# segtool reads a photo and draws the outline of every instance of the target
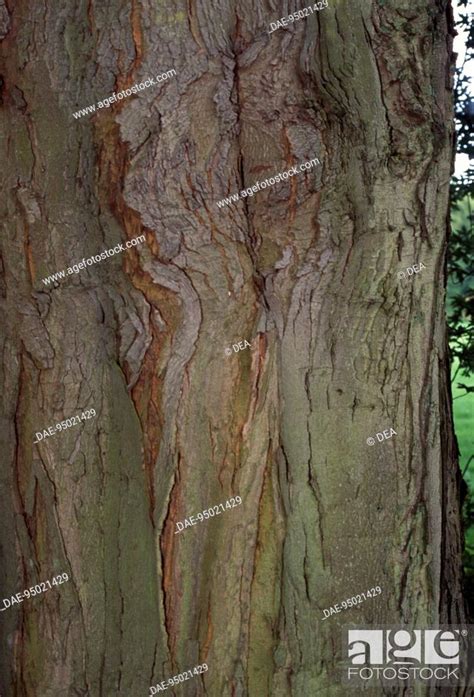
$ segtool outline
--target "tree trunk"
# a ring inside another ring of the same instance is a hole
[[[0,14],[3,59],[2,122],[3,189],[2,304],[4,308],[1,519],[2,599],[67,571],[71,580],[0,613],[1,697],[147,695],[150,686],[204,662],[210,670],[166,692],[186,696],[342,696],[340,634],[345,627],[463,622],[459,480],[451,414],[444,309],[448,190],[453,154],[451,10],[446,0],[329,1],[329,7],[268,34],[269,24],[296,9],[292,3],[200,1],[36,3],[8,0]],[[93,113],[74,119],[73,112],[171,68],[177,75]],[[217,201],[315,157],[322,164],[221,208]],[[146,242],[48,285],[41,279],[142,234]],[[176,523],[238,495],[243,504],[175,535]],[[323,610],[378,584],[383,593],[323,622]],[[33,444],[35,433],[92,407],[98,415]],[[397,434],[370,447],[367,439],[392,428]],[[426,269],[400,280],[400,272],[422,261]],[[246,339],[252,347],[227,355],[225,349]]]

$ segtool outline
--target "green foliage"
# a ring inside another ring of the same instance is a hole
[[[453,202],[451,212],[451,220],[452,232],[449,245],[448,266],[449,279],[448,284],[448,308],[449,341],[453,360],[457,361],[458,367],[454,379],[459,375],[466,377],[474,372],[474,343],[473,339],[474,317],[474,237],[473,233],[474,209],[474,199],[467,195],[463,200]],[[466,392],[471,392],[472,386],[465,385]]]
[[[472,64],[474,57],[474,24],[472,16],[467,12],[468,0],[458,0],[459,19],[456,23],[456,30],[467,32],[466,51],[463,63],[456,68],[456,77],[454,90],[456,129],[456,151],[460,154],[467,154],[472,162],[474,149],[473,142],[474,108],[474,102],[471,92],[471,78],[468,74],[467,67]],[[473,193],[474,170],[471,165],[467,172],[459,177],[452,177],[451,192],[452,201],[457,201]]]
[[[460,453],[460,463],[463,477],[466,484],[463,511],[465,534],[464,563],[466,598],[471,616],[474,619],[474,459],[473,436],[474,392],[474,321],[474,239],[473,230],[474,208],[474,170],[471,166],[461,177],[453,177],[451,188],[451,236],[449,244],[447,313],[452,364],[453,399],[455,429]],[[457,138],[457,153],[467,154],[472,162],[474,151],[472,135],[474,122],[474,102],[470,93],[470,78],[466,73],[466,65],[471,64],[474,56],[474,23],[466,10],[469,0],[458,0],[460,16],[456,28],[468,33],[464,63],[456,69],[455,98],[455,111]]]

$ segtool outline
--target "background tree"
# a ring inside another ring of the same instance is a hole
[[[181,696],[345,695],[340,683],[341,629],[347,625],[428,624],[463,621],[459,474],[452,425],[444,299],[449,185],[453,152],[452,14],[445,0],[332,1],[327,9],[269,35],[267,29],[283,11],[270,2],[68,2],[44,5],[18,0],[2,7],[2,156],[10,164],[3,174],[2,302],[7,328],[3,342],[1,538],[3,597],[66,570],[72,582],[1,614],[1,696],[144,695],[151,684],[206,660],[210,671],[178,688]],[[142,232],[147,243],[47,287],[41,279]],[[323,165],[223,209],[216,205],[221,198],[316,156]],[[177,77],[77,121],[71,113],[171,67]],[[238,493],[244,501],[240,509],[174,536],[175,522]],[[33,446],[35,431],[92,406],[98,417]],[[323,609],[378,584],[383,594],[323,623]],[[252,349],[227,358],[223,350],[240,338],[252,341]],[[392,426],[398,435],[370,448],[366,438]],[[427,266],[416,278],[399,281],[399,272],[417,261]]]

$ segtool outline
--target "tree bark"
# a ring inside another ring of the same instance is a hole
[[[146,695],[153,684],[206,661],[210,670],[167,693],[187,696],[342,696],[340,637],[345,626],[421,625],[464,622],[458,468],[451,414],[444,306],[448,192],[453,155],[451,8],[445,0],[329,0],[329,8],[269,34],[269,23],[298,8],[267,1],[66,2],[36,3],[8,0],[1,10],[3,173],[2,299],[6,328],[3,340],[1,535],[1,589],[3,598],[66,571],[71,581],[0,614],[1,697]],[[216,201],[317,156],[322,165],[220,209]],[[147,242],[46,287],[43,278],[141,234]],[[177,76],[78,120],[72,112],[172,68]],[[176,522],[239,494],[243,505],[175,536]],[[33,445],[36,432],[93,406],[98,416]],[[323,622],[323,610],[378,584],[383,593]],[[370,448],[366,438],[392,427],[397,435]],[[427,269],[401,282],[398,272],[421,261]],[[246,339],[252,347],[227,357],[224,349]]]

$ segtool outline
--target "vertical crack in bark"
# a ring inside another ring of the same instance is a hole
[[[37,557],[34,529],[34,521],[30,521],[30,517],[27,512],[25,503],[22,493],[21,468],[22,463],[20,449],[21,438],[20,431],[20,405],[23,400],[22,396],[26,379],[26,373],[23,355],[20,353],[20,365],[18,383],[18,387],[14,412],[13,428],[15,436],[13,469],[14,471],[14,488],[17,511],[24,523],[34,554],[31,555],[35,561]]]
[[[181,458],[178,453],[178,461],[175,475],[168,499],[167,508],[162,525],[158,542],[161,558],[161,580],[162,602],[164,617],[164,625],[169,655],[172,667],[176,667],[176,647],[177,631],[173,600],[173,591],[177,593],[173,571],[177,560],[175,549],[179,544],[172,529],[175,513],[171,511],[177,504],[177,496],[173,494],[175,489],[179,490],[181,462]],[[175,578],[180,578],[178,573]]]
[[[306,417],[306,430],[308,443],[309,455],[307,464],[308,470],[308,484],[314,496],[316,502],[318,517],[318,526],[323,570],[326,566],[326,561],[325,544],[323,532],[323,504],[321,494],[318,483],[317,476],[313,476],[313,453],[312,448],[311,433],[309,425],[309,419],[313,411],[313,407],[311,398],[309,378],[309,371],[305,372],[304,384],[309,410]]]

